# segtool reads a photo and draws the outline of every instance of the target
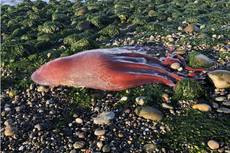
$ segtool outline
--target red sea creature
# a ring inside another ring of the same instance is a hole
[[[142,51],[146,51],[151,50],[154,48],[146,47],[140,47],[135,46],[135,47],[112,48],[110,49],[100,49],[85,51],[69,56],[55,59],[45,64],[33,73],[31,77],[34,82],[38,84],[52,87],[60,85],[64,85],[78,87],[85,87],[97,89],[113,91],[117,91],[142,85],[147,84],[155,83],[164,84],[172,87],[183,77],[176,74],[170,72],[170,65],[176,62],[181,63],[185,69],[196,71],[203,71],[208,69],[197,69],[189,68],[186,64],[184,59],[180,55],[176,54],[168,55],[164,60],[160,60],[155,57],[140,53]]]

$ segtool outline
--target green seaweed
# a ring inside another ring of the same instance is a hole
[[[175,94],[172,98],[178,100],[192,100],[197,99],[203,96],[204,96],[206,99],[207,95],[205,88],[197,81],[190,79],[184,78],[186,79],[181,79],[176,85],[174,88]]]
[[[186,152],[192,152],[196,153],[199,152],[201,153],[213,151],[206,145],[209,140],[215,140],[219,142],[223,142],[226,144],[230,143],[230,135],[229,124],[230,126],[229,116],[226,116],[222,119],[209,115],[197,110],[187,108],[184,113],[179,116],[168,117],[163,120],[164,124],[170,129],[166,133],[159,135],[160,140],[162,140],[159,147],[163,147],[169,150],[174,150],[177,152],[185,151]]]

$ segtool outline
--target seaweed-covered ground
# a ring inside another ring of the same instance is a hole
[[[48,3],[38,0],[34,2],[25,0],[15,6],[1,5],[1,152],[69,152],[73,153],[78,152],[159,152],[230,152],[230,89],[217,89],[208,78],[203,85],[196,81],[186,80],[178,84],[175,90],[164,85],[154,84],[142,86],[115,92],[102,91],[88,88],[59,87],[51,88],[34,84],[30,78],[31,74],[43,64],[53,59],[92,49],[140,45],[145,46],[154,46],[155,50],[148,52],[149,55],[161,58],[167,54],[176,52],[185,58],[188,65],[195,68],[211,66],[206,64],[201,65],[194,61],[195,55],[202,54],[208,59],[215,61],[214,70],[230,70],[229,58],[230,54],[230,0],[219,1],[215,0],[112,0],[105,1],[87,0],[85,2],[72,2],[65,0],[52,0]],[[189,71],[178,68],[173,72],[188,73]],[[206,72],[194,72],[197,76],[201,75],[206,77]],[[108,115],[100,120],[103,113]],[[154,119],[148,117],[156,115]],[[147,112],[147,116],[143,115]]]

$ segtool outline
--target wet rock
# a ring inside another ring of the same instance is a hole
[[[229,108],[221,107],[217,109],[217,112],[222,113],[228,113],[226,114],[230,113],[230,109]]]
[[[85,146],[85,142],[83,141],[76,141],[73,146],[75,150],[76,149],[80,149],[84,147]]]
[[[178,63],[174,63],[170,65],[171,68],[175,70],[178,70],[180,68],[180,64]]]
[[[147,119],[150,119],[155,121],[159,121],[163,119],[163,115],[162,112],[152,107],[147,106],[145,107],[139,106],[141,107],[137,107],[135,110],[136,115],[143,117]]]
[[[213,140],[209,140],[208,142],[208,146],[212,149],[218,149],[219,147],[219,143],[217,141]]]
[[[196,104],[192,106],[193,109],[197,109],[201,111],[208,112],[212,111],[211,107],[209,105],[205,104]]]
[[[226,102],[221,103],[226,106],[230,106],[230,101],[226,101]]]
[[[6,126],[12,125],[13,121],[12,119],[9,119],[5,121],[4,124]]]
[[[110,150],[111,150],[109,145],[104,145],[102,148],[102,152],[110,152]]]
[[[135,101],[136,101],[137,104],[142,105],[145,103],[144,100],[146,97],[142,96],[140,97],[136,97]]]
[[[186,32],[200,31],[200,30],[197,26],[190,24],[183,30]]]
[[[11,125],[7,126],[6,126],[5,130],[5,134],[4,132],[5,136],[13,136],[13,135],[18,133],[18,128],[17,127],[9,126]]]
[[[47,123],[41,123],[34,126],[34,128],[38,129],[40,131],[41,131],[45,130],[49,127]]]
[[[106,111],[102,113],[98,116],[99,117],[94,118],[94,124],[108,124],[110,121],[111,120],[115,117],[115,114],[111,111]]]
[[[212,60],[210,59],[206,56],[202,54],[198,54],[200,55],[197,55],[194,57],[195,61],[199,63],[199,65],[204,66],[212,66],[213,64],[212,65]]]
[[[156,145],[154,144],[146,144],[143,146],[143,150],[146,152],[150,152],[149,153],[154,151],[156,147]]]
[[[217,89],[218,88],[229,88],[230,86],[230,72],[226,70],[214,70],[216,71],[212,71],[208,73],[208,76],[211,80]]]
[[[227,98],[224,96],[219,96],[221,97],[216,97],[215,99],[216,101],[221,102],[225,100]]]
[[[106,131],[107,130],[96,129],[94,133],[95,135],[100,136],[105,135]]]

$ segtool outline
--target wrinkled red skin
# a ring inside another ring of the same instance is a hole
[[[32,74],[31,79],[36,83],[42,85],[54,87],[60,85],[64,85],[78,87],[84,87],[112,91],[117,91],[142,85],[155,83],[164,84],[169,86],[174,87],[176,82],[183,78],[183,77],[177,75],[170,72],[169,66],[173,63],[177,62],[182,63],[185,69],[196,71],[203,71],[207,69],[195,69],[187,67],[184,59],[180,56],[176,54],[171,55],[167,55],[164,61],[159,60],[159,59],[145,54],[135,53],[132,51],[140,51],[141,47],[135,47],[129,48],[125,47],[123,48],[101,49],[80,52],[71,56],[58,58],[51,61],[47,63],[42,66]],[[146,46],[144,49],[146,50]]]

